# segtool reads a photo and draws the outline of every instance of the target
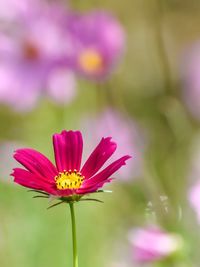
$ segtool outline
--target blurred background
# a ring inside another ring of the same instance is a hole
[[[27,189],[14,184],[10,173],[16,164],[12,158],[14,150],[20,147],[31,147],[40,151],[53,160],[53,154],[51,136],[63,129],[80,129],[84,137],[84,160],[102,136],[112,136],[118,145],[117,156],[127,154],[132,155],[132,159],[115,176],[115,181],[105,188],[114,192],[97,195],[104,203],[81,202],[76,204],[79,262],[81,267],[134,267],[143,266],[198,267],[200,260],[199,250],[200,242],[200,56],[200,2],[181,0],[130,0],[122,1],[76,0],[72,1],[52,0],[0,0],[0,201],[0,266],[6,267],[65,266],[72,266],[71,230],[69,209],[63,205],[47,210],[49,202],[41,199],[32,199],[32,193],[27,193]]]

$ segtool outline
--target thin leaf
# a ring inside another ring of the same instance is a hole
[[[38,195],[34,196],[31,198],[48,198],[48,196]]]
[[[95,201],[100,203],[104,203],[104,202],[98,199],[91,198],[87,198],[85,199],[80,199],[80,201]]]
[[[32,189],[27,191],[28,192],[34,192],[46,195],[48,196],[49,194],[45,192],[39,190],[35,190]]]
[[[112,193],[114,191],[108,190],[99,190],[95,192],[93,193]]]
[[[65,203],[64,201],[61,201],[52,205],[47,208],[48,209],[52,208],[60,204]]]

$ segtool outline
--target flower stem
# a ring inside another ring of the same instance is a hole
[[[72,229],[72,233],[73,249],[73,267],[78,267],[78,257],[77,248],[76,233],[76,225],[75,218],[74,207],[74,203],[72,202],[69,203],[71,216]]]

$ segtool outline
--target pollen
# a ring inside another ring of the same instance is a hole
[[[101,71],[103,67],[103,59],[99,52],[96,51],[92,49],[87,49],[80,54],[79,59],[79,64],[80,66],[85,72],[90,73],[95,73]]]
[[[31,60],[35,60],[39,58],[39,53],[38,49],[35,45],[30,42],[26,41],[28,42],[25,42],[24,47],[24,55],[26,59]]]
[[[83,177],[79,171],[78,173],[75,169],[74,171],[69,170],[69,171],[60,172],[55,178],[56,185],[57,189],[61,190],[68,189],[76,189],[80,188],[81,185],[83,181],[84,177],[84,175]]]

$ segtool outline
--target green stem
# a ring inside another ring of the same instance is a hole
[[[70,204],[69,202],[71,217],[72,228],[72,232],[73,248],[73,267],[78,267],[78,257],[77,248],[76,233],[76,226],[75,217],[74,208],[74,204],[72,201]]]
[[[163,26],[164,6],[165,2],[161,0],[156,0],[155,3],[157,13],[155,17],[155,32],[157,40],[158,50],[159,55],[162,62],[163,72],[163,73],[165,77],[165,85],[166,93],[167,93],[171,94],[173,89],[172,86],[171,72],[168,54],[167,53],[166,44],[163,35],[164,30],[163,27]]]

